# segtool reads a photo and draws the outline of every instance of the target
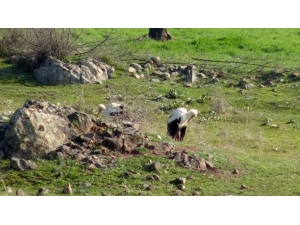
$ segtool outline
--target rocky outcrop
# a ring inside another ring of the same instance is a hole
[[[91,58],[86,59],[77,64],[69,63],[65,63],[59,60],[52,57],[48,57],[45,61],[39,68],[34,70],[34,73],[37,79],[41,84],[48,85],[55,85],[78,84],[84,84],[101,83],[101,81],[111,78],[114,72],[114,68],[104,63]]]
[[[31,158],[42,156],[55,149],[69,140],[72,136],[77,135],[77,133],[71,123],[58,106],[42,101],[26,100],[22,108],[19,109],[12,115],[5,131],[5,146],[4,150],[6,155],[10,158],[14,156],[26,159],[33,159]]]

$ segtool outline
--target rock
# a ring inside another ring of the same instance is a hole
[[[155,179],[153,176],[149,175],[145,177],[147,178],[146,179],[150,181],[154,181]]]
[[[184,87],[192,87],[192,83],[186,83],[185,82]]]
[[[121,139],[117,138],[105,138],[101,143],[101,145],[105,147],[109,150],[114,151],[121,151],[122,144],[120,143]]]
[[[71,114],[67,116],[67,117],[71,123],[72,123],[74,127],[78,128],[82,133],[86,133],[90,132],[92,127],[93,127],[93,123],[91,118],[88,114],[81,112],[75,112]]]
[[[177,184],[185,184],[186,182],[186,178],[182,177],[178,177],[180,178],[176,178],[175,181]]]
[[[83,60],[79,63],[80,68],[81,67],[86,66],[91,74],[92,75],[86,74],[84,74],[84,77],[86,81],[93,80],[96,78],[95,80],[98,81],[105,80],[109,79],[113,77],[114,69],[114,68],[105,63],[99,61],[92,58],[88,58]],[[93,82],[94,81],[90,82],[93,83]],[[86,82],[84,83],[89,83],[87,82]]]
[[[158,172],[159,171],[163,168],[163,164],[162,164],[158,162],[152,162],[154,163],[150,164],[149,169],[154,170]]]
[[[196,71],[192,70],[188,70],[187,73],[187,75],[186,79],[188,83],[192,83],[197,81],[197,75]]]
[[[16,193],[17,196],[25,196],[25,193],[24,192],[21,188],[17,190]]]
[[[149,187],[149,185],[145,183],[144,183],[140,186],[144,189],[145,189]]]
[[[14,157],[12,157],[10,161],[10,164],[11,168],[15,169],[16,170],[22,171],[36,169],[37,167],[35,163],[29,160],[21,159]]]
[[[151,69],[151,67],[152,67],[150,63],[146,63],[145,65],[144,63],[144,68]]]
[[[82,182],[82,187],[85,188],[92,186],[90,185],[92,184],[88,182],[84,182],[83,184]]]
[[[185,185],[181,184],[179,184],[178,187],[180,190],[185,190],[186,189]]]
[[[142,66],[136,63],[132,63],[131,65],[130,63],[130,67],[134,68],[137,72],[141,72],[142,70]]]
[[[206,167],[209,168],[214,168],[213,163],[210,161],[205,160]]]
[[[157,63],[161,60],[159,56],[154,56],[149,59],[154,63]]]
[[[71,195],[73,193],[72,188],[70,183],[68,183],[67,187],[66,185],[63,191],[66,195],[67,194]]]
[[[90,58],[83,60],[78,64],[65,63],[61,61],[50,56],[45,61],[39,68],[33,71],[36,77],[39,82],[45,85],[57,85],[76,84],[80,84],[101,83],[101,81],[112,77],[114,70],[114,68],[104,63],[98,61],[94,59]]]
[[[12,194],[13,192],[12,188],[10,186],[6,186],[5,189],[7,194]]]
[[[11,118],[5,133],[5,153],[8,158],[15,156],[26,159],[30,159],[36,157],[41,157],[52,151],[56,150],[58,147],[67,142],[72,138],[78,135],[68,119],[59,107],[44,101],[26,100],[22,108],[15,111]]]
[[[50,191],[46,188],[39,188],[37,194],[37,196],[43,196],[48,194],[49,192]]]
[[[247,189],[248,187],[244,184],[242,184],[241,187],[241,189]]]
[[[158,175],[154,174],[153,177],[155,180],[160,181],[161,181],[161,179]]]
[[[235,174],[239,174],[239,171],[235,169],[234,169],[232,173]]]
[[[160,80],[158,79],[152,79],[150,80],[154,83],[160,83]]]
[[[135,68],[130,66],[128,69],[129,74],[130,73],[134,73],[132,74],[136,73],[136,69]]]
[[[185,194],[181,191],[183,190],[175,190],[174,195],[175,196],[184,196]]]
[[[204,73],[200,73],[199,72],[198,77],[203,78],[207,78],[207,77]]]
[[[292,78],[296,78],[299,77],[299,73],[292,73],[291,76]]]
[[[199,196],[199,192],[195,191],[193,191],[192,194],[192,196]]]

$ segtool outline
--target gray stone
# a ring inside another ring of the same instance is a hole
[[[5,132],[5,154],[10,158],[14,156],[21,158],[28,159],[44,156],[51,151],[55,150],[60,146],[68,141],[69,139],[78,135],[74,128],[59,107],[44,101],[26,100],[22,108],[17,110],[12,116]]]
[[[75,112],[69,115],[68,116],[69,121],[77,128],[81,131],[81,132],[86,133],[90,132],[91,128],[92,128],[93,124],[91,117],[87,114],[82,112]]]
[[[91,58],[86,59],[82,61],[78,64],[65,63],[61,61],[50,56],[45,61],[39,68],[33,71],[38,81],[43,84],[48,85],[61,85],[72,84],[95,83],[101,83],[101,81],[112,77],[114,70],[114,68],[106,64]]]
[[[16,170],[23,171],[28,170],[32,170],[37,168],[36,164],[30,160],[21,159],[14,157],[13,156],[10,160],[10,164],[11,168],[15,169]]]

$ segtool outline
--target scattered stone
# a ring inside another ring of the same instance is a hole
[[[214,168],[213,163],[210,161],[205,160],[206,166],[208,168]]]
[[[195,180],[194,177],[193,177],[189,175],[185,178],[188,180]]]
[[[129,69],[130,67],[135,69],[137,72],[141,72],[142,70],[142,66],[136,63],[134,63],[130,64],[130,65]]]
[[[160,83],[160,80],[158,79],[151,79],[152,82],[156,83]]]
[[[175,190],[174,192],[174,196],[184,196],[185,194],[181,191],[183,190]]]
[[[82,182],[82,187],[85,188],[92,186],[90,185],[92,184],[88,182],[84,182],[83,184]]]
[[[147,191],[151,190],[154,190],[156,187],[153,185],[149,185],[146,189]]]
[[[186,182],[186,178],[182,177],[178,177],[180,178],[176,178],[175,181],[177,184],[185,184]]]
[[[154,174],[153,177],[155,180],[160,181],[162,180],[158,175]]]
[[[13,192],[12,188],[10,186],[6,186],[5,189],[7,193],[8,194],[12,194]]]
[[[16,193],[17,196],[25,196],[25,193],[24,192],[21,188],[17,190]]]
[[[43,196],[48,194],[49,192],[50,191],[46,188],[39,188],[37,194],[37,196]]]
[[[144,183],[141,185],[143,189],[145,189],[149,187],[149,185],[145,183]]]
[[[185,82],[184,87],[192,87],[192,84],[190,83],[186,83]]]
[[[124,190],[117,195],[124,196],[129,195],[129,191],[127,189],[125,190]]]
[[[128,72],[131,73],[136,73],[136,69],[130,66],[128,69]]]
[[[199,192],[195,191],[193,191],[192,194],[192,196],[199,196]]]
[[[292,78],[296,78],[299,77],[299,73],[292,73],[291,76]]]
[[[181,184],[179,184],[178,187],[180,190],[185,190],[186,189],[185,185]]]
[[[145,178],[150,181],[154,181],[155,179],[153,176],[149,175]]]
[[[73,193],[72,188],[70,183],[68,183],[67,187],[66,185],[63,191],[66,195],[67,194],[71,195]]]
[[[157,171],[159,171],[163,168],[163,164],[162,164],[158,162],[153,162],[149,167],[149,169]]]
[[[239,171],[235,169],[234,169],[232,173],[235,174],[239,174]]]
[[[149,59],[154,63],[157,63],[161,60],[159,56],[154,56]]]
[[[241,187],[241,189],[247,189],[248,187],[244,184],[242,184]]]
[[[21,159],[14,157],[12,157],[10,161],[10,164],[11,168],[12,168],[16,170],[23,171],[28,170],[32,170],[37,168],[37,166],[33,161],[29,160]]]

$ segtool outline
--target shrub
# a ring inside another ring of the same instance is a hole
[[[12,29],[8,30],[6,35],[1,41],[1,45],[0,54],[6,55],[13,64],[18,67],[27,71],[32,71],[40,65],[49,56],[51,56],[61,60],[65,57],[70,54],[76,50],[75,39],[71,38],[71,29],[40,28],[40,29],[33,28],[28,29]]]

